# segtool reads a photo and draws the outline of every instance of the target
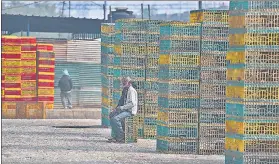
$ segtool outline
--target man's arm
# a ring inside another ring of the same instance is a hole
[[[131,91],[130,94],[127,95],[131,97],[129,99],[130,101],[125,104],[126,105],[122,106],[118,107],[122,110],[130,110],[137,105],[136,94],[134,91]]]
[[[58,87],[62,88],[61,87],[61,78],[58,83]]]
[[[73,79],[69,78],[70,90],[72,90],[73,86],[72,80]]]

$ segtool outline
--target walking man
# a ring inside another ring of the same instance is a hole
[[[72,81],[67,70],[65,70],[67,69],[63,70],[63,75],[59,81],[58,87],[60,88],[61,92],[60,94],[63,107],[64,107],[64,109],[72,108],[71,91],[73,87]]]
[[[123,143],[125,142],[124,137],[124,131],[122,126],[122,122],[123,122],[125,118],[130,117],[134,115],[136,115],[137,111],[138,99],[137,91],[133,88],[132,83],[132,81],[130,77],[127,77],[122,79],[122,83],[123,89],[121,97],[116,108],[110,113],[109,118],[110,116],[110,121],[111,127],[113,132],[115,132],[115,138],[111,138],[110,137],[109,142],[114,142]]]

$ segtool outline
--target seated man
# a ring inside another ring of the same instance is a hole
[[[138,100],[138,96],[136,91],[131,84],[132,84],[131,78],[127,77],[125,78],[123,78],[122,81],[123,89],[121,97],[116,108],[111,112],[109,116],[110,118],[110,124],[113,132],[115,132],[115,138],[113,138],[109,139],[109,142],[118,142],[123,143],[125,142],[124,137],[124,131],[122,125],[122,121],[126,118],[131,116],[136,115],[137,111]]]

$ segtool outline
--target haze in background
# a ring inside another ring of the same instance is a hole
[[[144,18],[148,18],[148,12],[147,5],[150,4],[151,12],[151,18],[159,20],[175,20],[188,21],[189,17],[189,11],[198,9],[198,2],[196,1],[145,1],[107,1],[106,19],[109,12],[109,6],[111,5],[113,11],[117,7],[128,7],[129,11],[133,11],[136,16],[137,17],[141,18],[141,9],[140,4],[143,3],[144,5]],[[13,14],[41,16],[52,16],[57,17],[61,16],[68,17],[69,15],[69,1],[64,1],[64,11],[63,8],[63,1],[41,1],[37,2],[33,1],[2,1],[2,14]],[[98,1],[92,2],[94,1],[71,1],[71,8],[70,13],[71,17],[81,18],[104,19],[103,6],[104,2]],[[229,3],[228,1],[203,1],[203,9],[228,9]]]

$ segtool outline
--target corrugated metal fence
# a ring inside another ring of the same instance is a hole
[[[38,42],[52,43],[54,46],[54,50],[56,55],[55,74],[55,97],[54,108],[62,108],[60,97],[60,90],[58,87],[58,82],[62,74],[62,69],[68,69],[71,79],[72,77],[74,88],[72,92],[73,107],[96,107],[101,105],[101,82],[100,73],[101,69],[100,64],[100,50],[101,48],[100,41],[73,40],[57,39],[45,39],[39,38]]]

